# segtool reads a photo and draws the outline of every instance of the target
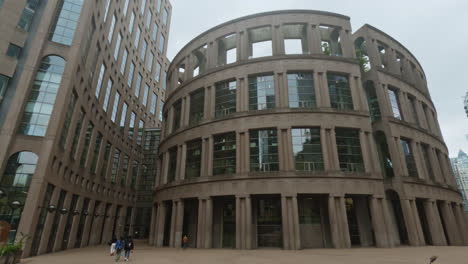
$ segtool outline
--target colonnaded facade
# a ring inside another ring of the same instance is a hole
[[[181,247],[182,235],[188,235],[190,247],[247,249],[263,247],[280,247],[286,249],[325,247],[345,248],[359,246],[391,247],[401,245],[468,245],[468,224],[437,120],[436,110],[429,94],[423,69],[411,52],[390,36],[367,24],[352,34],[349,17],[328,12],[301,10],[289,10],[257,14],[233,20],[210,29],[188,43],[175,57],[168,69],[166,103],[163,110],[163,131],[159,152],[157,185],[153,197],[153,213],[149,243],[158,246]]]
[[[113,236],[135,234],[139,237],[147,237],[150,231],[143,226],[134,226],[134,222],[149,223],[151,215],[151,194],[145,196],[146,184],[151,183],[155,173],[154,162],[146,161],[157,149],[165,90],[166,71],[169,64],[166,53],[172,7],[168,0],[0,0],[0,219],[9,223],[11,227],[9,242],[19,239],[22,234],[28,235],[22,255],[29,256],[105,243]]]

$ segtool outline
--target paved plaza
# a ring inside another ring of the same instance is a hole
[[[193,263],[216,264],[243,264],[247,263],[264,264],[279,263],[283,264],[300,263],[336,264],[340,263],[355,264],[368,264],[405,263],[409,264],[424,263],[429,263],[429,258],[434,255],[440,257],[434,264],[463,264],[468,263],[468,247],[404,247],[388,249],[378,248],[334,249],[318,249],[291,251],[276,249],[243,250],[191,249],[157,248],[151,247],[139,240],[136,244],[134,254],[130,262],[142,264],[184,264]],[[113,257],[108,256],[108,246],[98,246],[87,248],[71,250],[24,259],[20,263],[37,264],[54,264],[115,263]]]

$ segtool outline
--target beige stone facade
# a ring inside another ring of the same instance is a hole
[[[287,249],[322,247],[346,248],[353,246],[391,247],[406,244],[414,246],[429,245],[468,245],[467,220],[447,156],[447,149],[441,134],[435,109],[428,92],[424,71],[414,56],[396,40],[372,26],[365,25],[353,34],[348,17],[327,12],[300,10],[289,10],[257,14],[233,20],[210,29],[188,43],[175,57],[168,69],[168,89],[163,114],[163,132],[160,148],[150,238],[150,245],[180,247],[183,235],[189,235],[189,246],[198,248],[227,247],[246,249],[261,247],[280,247]],[[301,143],[302,149],[297,149],[297,134],[310,128]],[[307,78],[309,97],[294,88],[303,84]],[[228,85],[229,103],[222,99]],[[230,151],[229,161],[223,160]]]
[[[0,76],[6,78],[0,99],[0,144],[1,210],[2,220],[13,222],[12,240],[19,233],[28,234],[23,256],[28,256],[105,243],[112,237],[131,233],[137,212],[137,185],[144,172],[142,168],[143,159],[142,148],[145,143],[145,128],[160,128],[159,111],[162,107],[165,90],[165,73],[169,64],[166,54],[172,7],[168,0],[102,0],[98,1],[72,0],[6,0],[0,2]],[[21,201],[20,209],[13,210],[8,206],[15,198]]]

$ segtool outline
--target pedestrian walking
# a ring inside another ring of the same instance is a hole
[[[113,236],[111,240],[109,240],[108,244],[110,247],[110,256],[113,256],[115,252],[115,247],[117,239],[114,237]]]
[[[133,240],[131,236],[128,236],[126,240],[125,239],[125,244],[124,248],[125,252],[125,261],[127,261],[129,260],[131,251],[134,249],[134,245]]]
[[[186,249],[188,245],[188,242],[189,240],[187,235],[184,235],[183,238],[183,249]]]
[[[121,256],[123,253],[123,249],[125,244],[124,244],[125,242],[123,237],[122,237],[116,241],[115,250],[116,248],[115,257],[115,261],[117,262],[119,261]]]

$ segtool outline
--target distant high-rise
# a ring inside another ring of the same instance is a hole
[[[462,194],[464,202],[464,207],[466,212],[467,211],[468,213],[468,198],[467,200],[468,194],[468,156],[464,151],[460,150],[457,158],[451,158],[451,162],[452,166],[457,182],[458,187],[460,190]]]
[[[146,148],[156,148],[159,132],[153,130],[161,126],[166,70],[169,64],[166,53],[172,7],[168,0],[88,0],[0,0],[0,215],[0,220],[7,220],[11,225],[9,240],[13,241],[20,232],[30,236],[25,245],[24,257],[67,249],[105,243],[112,237],[132,233],[135,219],[142,219],[145,211],[137,208],[149,206],[138,201],[142,183],[154,181],[155,168],[147,169],[144,152],[152,152]],[[149,236],[145,228],[140,228],[139,237]],[[145,142],[149,135],[152,143]]]
[[[465,96],[464,103],[464,108],[468,118],[468,91]]]

